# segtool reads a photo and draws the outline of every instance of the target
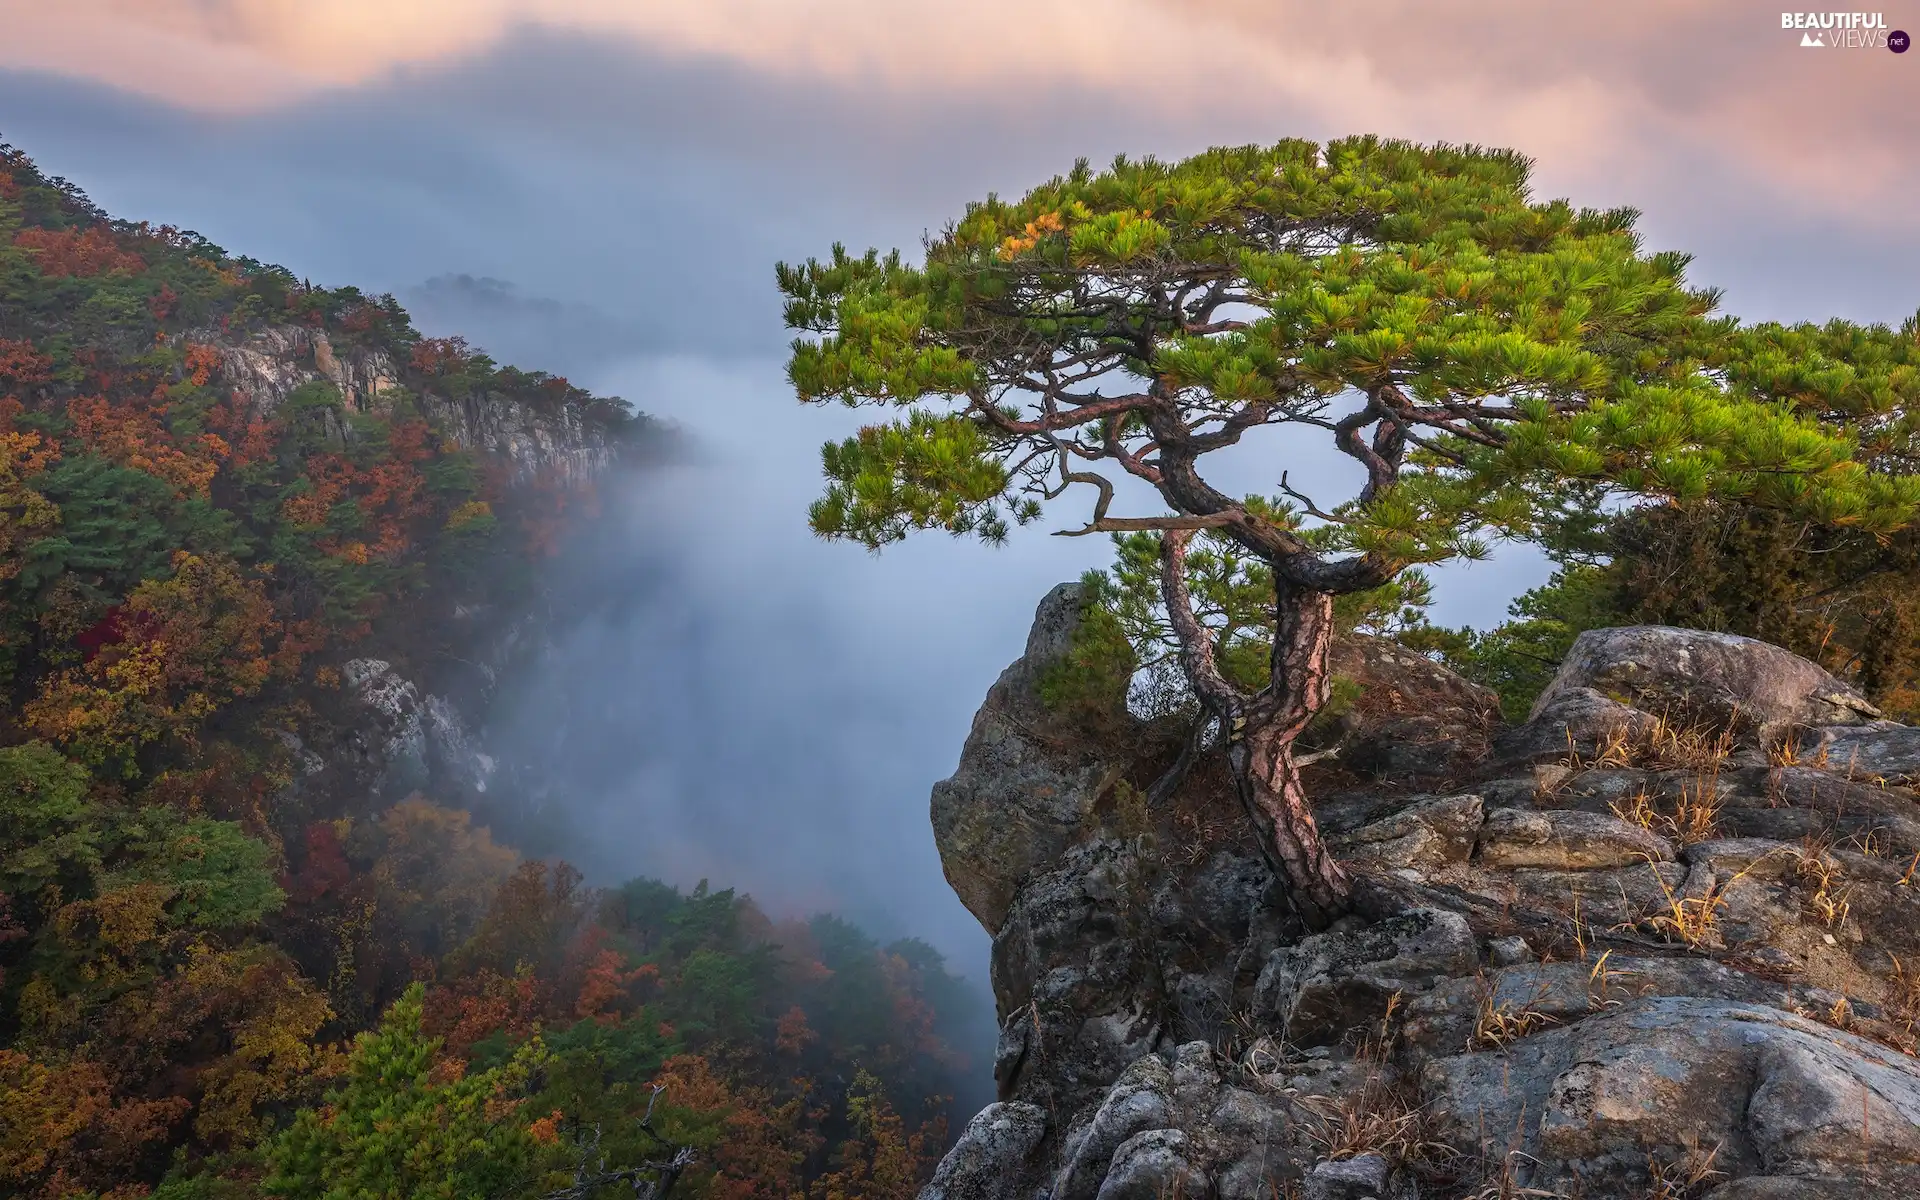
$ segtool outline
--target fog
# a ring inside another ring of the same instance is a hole
[[[909,248],[989,189],[1013,192],[1088,155],[1189,152],[1213,143],[1352,132],[1286,101],[1207,113],[1041,81],[1018,91],[919,97],[845,82],[828,85],[549,32],[520,35],[483,55],[240,116],[212,117],[35,71],[0,71],[0,133],[118,215],[195,228],[227,247],[327,283],[402,294],[427,333],[461,333],[505,362],[552,370],[682,424],[698,452],[693,462],[608,484],[608,521],[589,547],[555,566],[553,587],[600,601],[494,715],[494,735],[524,757],[550,763],[541,851],[565,854],[601,882],[641,873],[742,888],[777,914],[832,908],[882,936],[919,935],[947,954],[957,972],[983,981],[987,940],[944,883],[926,815],[930,785],[953,770],[973,712],[995,675],[1018,653],[1038,597],[1106,556],[1100,540],[1049,537],[1084,514],[1064,509],[997,549],[929,534],[877,555],[811,537],[804,510],[819,488],[818,445],[855,424],[853,413],[799,407],[784,382],[773,262],[824,252],[833,241]],[[1542,190],[1579,186],[1581,203],[1644,206],[1650,245],[1699,249],[1696,277],[1728,287],[1728,307],[1749,317],[1898,319],[1915,308],[1916,243],[1832,211],[1773,209],[1735,176],[1691,169],[1682,150],[1652,150],[1628,183],[1584,163],[1545,158]],[[1437,570],[1439,622],[1494,624],[1512,596],[1546,574],[1538,553],[1507,546],[1491,564]],[[1228,490],[1272,491],[1278,461],[1246,452],[1227,471]],[[1323,452],[1295,446],[1295,482],[1335,487],[1347,468]]]
[[[951,956],[964,974],[981,976],[985,937],[946,888],[926,815],[930,784],[953,770],[974,709],[1001,668],[1017,654],[1035,603],[1049,587],[1097,563],[1099,546],[1038,536],[1017,536],[1001,550],[933,534],[878,554],[813,538],[804,518],[819,485],[812,456],[791,453],[850,423],[841,412],[802,412],[785,390],[777,360],[633,359],[591,377],[594,385],[651,397],[650,409],[679,421],[691,436],[695,461],[629,478],[607,497],[608,524],[565,559],[551,585],[569,596],[606,588],[592,615],[567,630],[541,672],[504,701],[494,726],[505,756],[554,763],[553,793],[567,825],[559,847],[591,874],[651,873],[679,883],[738,884],[775,911],[836,909],[882,936],[920,935]]]

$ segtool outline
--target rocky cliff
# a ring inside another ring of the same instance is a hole
[[[1026,654],[1002,675],[977,717],[956,775],[935,788],[932,815],[949,880],[993,936],[992,977],[1003,1028],[994,1069],[1001,1099],[973,1119],[921,1200],[1114,1200],[1485,1196],[1798,1198],[1920,1195],[1920,902],[1914,884],[1920,856],[1920,729],[1886,722],[1846,684],[1786,651],[1747,639],[1653,626],[1584,634],[1526,723],[1502,728],[1492,696],[1401,648],[1360,639],[1340,647],[1340,669],[1364,689],[1311,783],[1324,826],[1361,878],[1359,912],[1311,935],[1290,919],[1216,769],[1205,764],[1157,809],[1140,797],[1171,757],[1178,737],[1115,713],[1070,722],[1040,704],[1034,683],[1072,635],[1080,593],[1066,584],[1042,602]]]
[[[486,579],[481,587],[436,595],[401,628],[376,628],[362,654],[341,665],[343,707],[288,740],[298,774],[293,790],[312,799],[320,792],[372,811],[418,790],[481,808],[502,767],[488,748],[483,722],[500,680],[547,646],[549,630],[539,589],[503,605]],[[673,434],[652,420],[630,418],[613,402],[591,401],[560,379],[520,375],[535,386],[512,395],[484,387],[449,389],[377,346],[336,346],[324,328],[278,323],[239,338],[211,328],[184,340],[202,339],[219,353],[219,380],[248,401],[254,414],[269,419],[302,387],[321,382],[337,389],[341,404],[324,414],[340,443],[357,437],[350,414],[382,412],[391,390],[411,383],[421,388],[413,400],[444,437],[474,453],[507,497],[537,495],[536,508],[574,510],[622,463],[655,462],[672,454]],[[529,402],[544,389],[556,393],[555,403]]]
[[[563,486],[579,486],[601,476],[636,439],[620,437],[618,428],[595,422],[583,406],[558,404],[542,408],[486,392],[456,396],[428,387],[419,396],[421,408],[452,440],[507,466],[510,482],[522,484],[538,479]],[[219,350],[221,379],[249,397],[259,415],[270,416],[289,395],[304,384],[321,380],[337,388],[346,407],[364,412],[381,404],[380,393],[400,385],[405,373],[384,349],[336,349],[325,330],[299,325],[271,325],[241,339],[208,329],[199,337]]]

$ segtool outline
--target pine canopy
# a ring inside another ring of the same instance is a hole
[[[1091,516],[1075,533],[1214,528],[1266,561],[1292,586],[1338,594],[1379,585],[1407,565],[1484,554],[1487,535],[1526,535],[1563,482],[1677,499],[1734,498],[1876,533],[1905,524],[1920,499],[1920,483],[1860,466],[1853,436],[1803,393],[1842,379],[1791,386],[1788,336],[1747,347],[1735,322],[1712,317],[1717,295],[1686,284],[1686,255],[1643,251],[1632,209],[1594,210],[1530,197],[1527,159],[1511,151],[1357,138],[1211,150],[1177,163],[1122,159],[1097,174],[1084,162],[1012,203],[990,195],[926,245],[923,263],[835,246],[830,257],[777,269],[795,342],[788,372],[800,400],[900,410],[823,452],[827,489],[810,514],[816,532],[879,547],[920,528],[999,539],[1078,483]],[[1199,470],[1205,454],[1260,437],[1283,494],[1332,538],[1270,517],[1272,507],[1223,494]],[[1366,482],[1344,497],[1301,494],[1283,472],[1332,449],[1364,467]],[[1153,487],[1171,512],[1109,513],[1123,474]]]

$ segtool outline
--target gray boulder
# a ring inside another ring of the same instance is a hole
[[[1798,749],[1798,761],[1817,763],[1825,769],[1853,778],[1910,781],[1920,777],[1920,729],[1891,722],[1875,722],[1862,726],[1810,730],[1801,737]]]
[[[1161,947],[1151,924],[1151,894],[1145,890],[1149,865],[1129,844],[1106,840],[1075,846],[1049,869],[1034,875],[1023,884],[993,945],[989,973],[1004,1024],[996,1071],[1001,1098],[1041,1102],[1051,1111],[1071,1113],[1111,1084],[1126,1066],[1159,1046],[1166,1032],[1151,994]]]
[[[1212,1189],[1211,1180],[1191,1162],[1188,1135],[1179,1129],[1155,1129],[1136,1134],[1121,1145],[1114,1154],[1107,1174],[1095,1200],[1164,1200],[1182,1196],[1203,1197]]]
[[[1920,1063],[1868,1040],[1767,1006],[1691,998],[1662,998],[1643,1001],[1523,1040],[1502,1053],[1469,1053],[1428,1062],[1426,1080],[1440,1127],[1462,1146],[1493,1140],[1520,1152],[1530,1164],[1527,1186],[1585,1190],[1585,1194],[1622,1194],[1646,1182],[1650,1162],[1674,1162],[1702,1147],[1716,1147],[1715,1168],[1729,1175],[1832,1175],[1841,1167],[1855,1180],[1870,1179],[1887,1167],[1920,1162]]]
[[[1160,1058],[1149,1055],[1137,1060],[1120,1077],[1087,1124],[1069,1137],[1064,1157],[1066,1161],[1053,1186],[1051,1200],[1089,1200],[1099,1192],[1118,1149],[1135,1135],[1150,1130],[1167,1128],[1173,1121],[1168,1094],[1173,1085],[1170,1069]]]
[[[1318,1163],[1308,1175],[1305,1184],[1305,1200],[1385,1200],[1388,1194],[1391,1165],[1385,1157],[1376,1153],[1366,1153],[1347,1159]]]
[[[1477,858],[1482,866],[1568,870],[1604,869],[1646,862],[1673,861],[1674,849],[1668,840],[1642,827],[1613,816],[1577,810],[1530,810],[1500,809],[1488,814],[1478,834]]]
[[[1417,909],[1363,928],[1318,934],[1272,952],[1254,989],[1255,1011],[1276,1021],[1290,1043],[1300,1046],[1326,1045],[1378,1023],[1395,997],[1421,992],[1443,978],[1474,973],[1479,957],[1478,943],[1467,921],[1457,913],[1436,909]]]
[[[1402,779],[1453,775],[1482,754],[1499,723],[1499,697],[1489,689],[1469,682],[1445,666],[1386,639],[1353,634],[1337,640],[1329,654],[1329,669],[1361,687],[1362,695],[1352,709],[1335,723],[1340,762],[1348,769],[1370,777]]]
[[[1053,862],[1083,828],[1099,797],[1118,777],[1119,767],[1102,758],[1096,737],[1046,709],[1037,691],[1045,672],[1068,651],[1082,611],[1083,592],[1079,584],[1061,584],[1040,601],[1023,656],[1005,669],[978,710],[954,775],[932,788],[931,819],[945,874],[960,900],[991,934],[1000,929],[1019,883],[1034,869]]]
[[[929,1183],[920,1191],[918,1200],[1025,1200],[1039,1191],[1031,1182],[1035,1155],[1047,1131],[1046,1112],[1035,1105],[1016,1102],[991,1104],[973,1117],[959,1139],[943,1159]]]
[[[1496,762],[1508,767],[1565,762],[1576,759],[1590,764],[1616,745],[1642,743],[1657,723],[1651,715],[1587,686],[1569,686],[1543,694],[1528,721],[1497,736],[1493,749]]]
[[[1881,715],[1860,693],[1817,665],[1782,648],[1737,635],[1662,626],[1633,626],[1590,630],[1579,635],[1560,668],[1537,701],[1532,716],[1539,717],[1570,689],[1589,688],[1639,709],[1675,720],[1738,728],[1765,737],[1794,726],[1858,725]]]
[[[1351,865],[1386,870],[1434,870],[1453,863],[1464,862],[1472,853],[1483,819],[1483,801],[1477,794],[1422,798],[1394,813],[1333,840],[1336,854]]]

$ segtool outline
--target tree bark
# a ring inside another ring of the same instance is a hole
[[[1170,531],[1163,536],[1162,591],[1171,624],[1180,643],[1183,665],[1199,701],[1221,722],[1228,761],[1242,807],[1255,828],[1264,854],[1277,875],[1287,883],[1294,908],[1311,928],[1322,928],[1351,908],[1351,880],[1321,839],[1293,751],[1294,743],[1327,701],[1330,682],[1328,660],[1333,630],[1331,593],[1297,588],[1276,575],[1275,630],[1269,684],[1251,697],[1231,685],[1218,670],[1209,636],[1194,616],[1185,578],[1185,554],[1191,531]]]

